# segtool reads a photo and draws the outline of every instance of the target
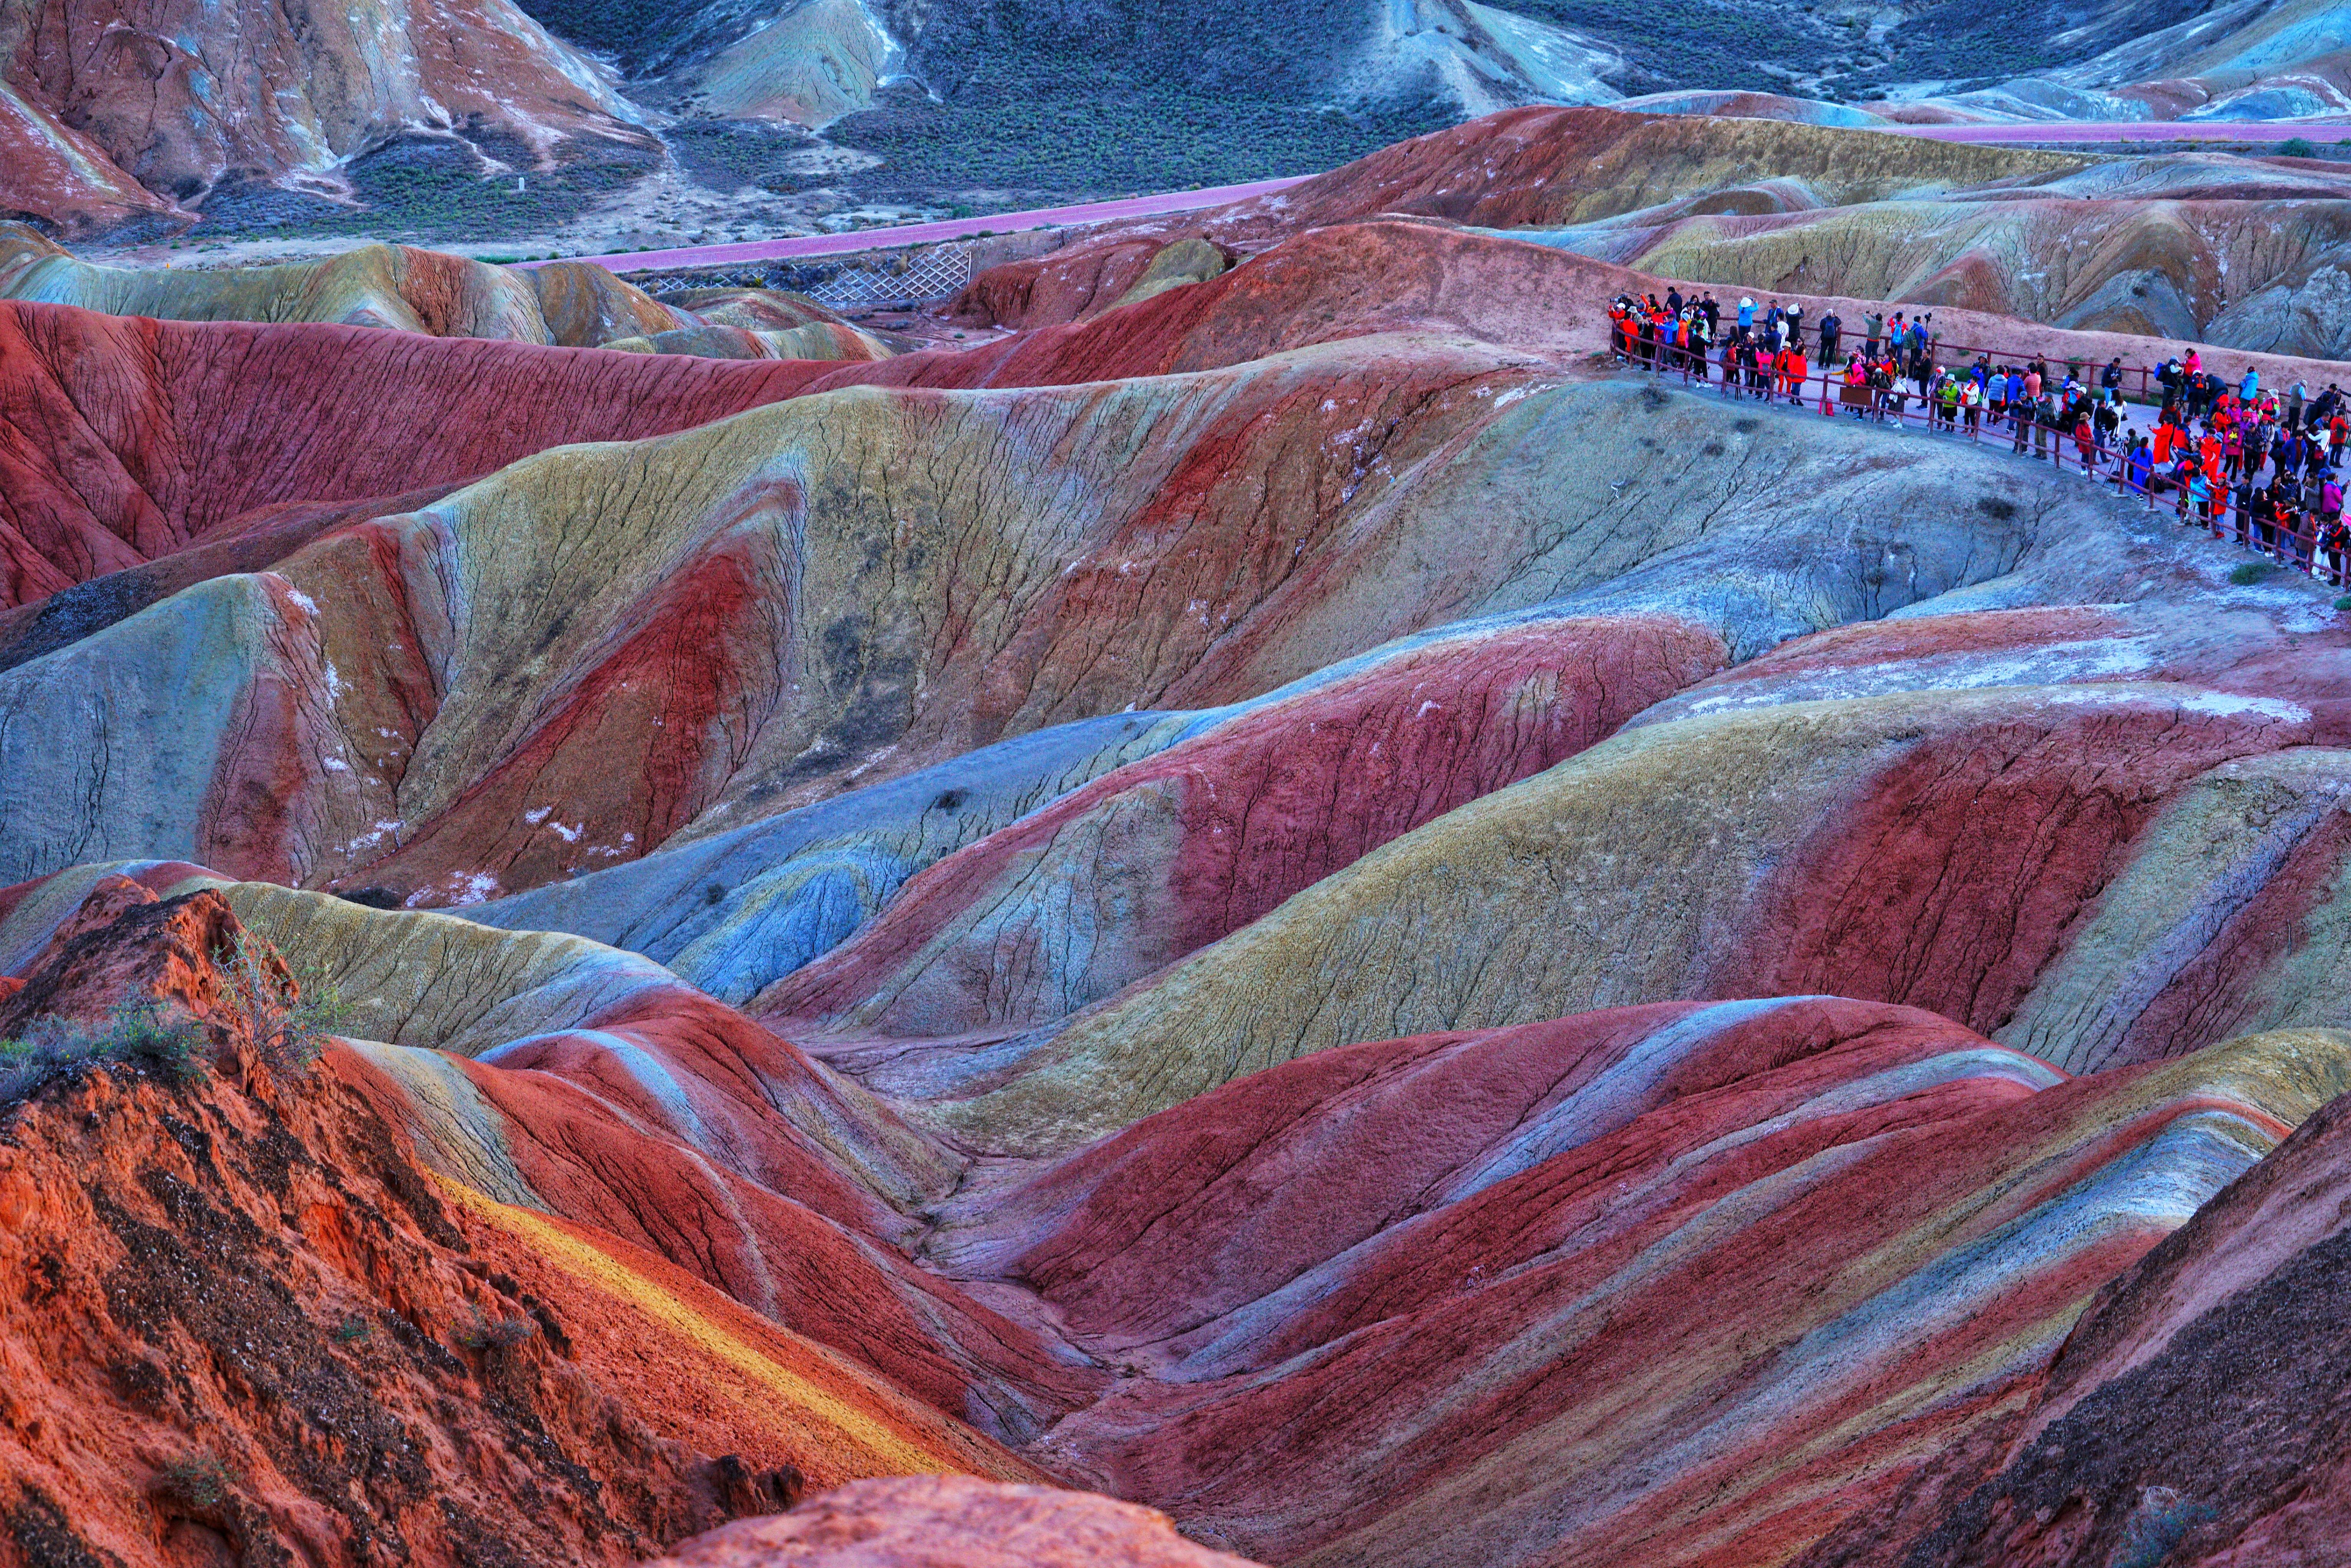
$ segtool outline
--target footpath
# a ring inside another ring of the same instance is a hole
[[[2351,587],[2351,549],[2324,548],[2316,532],[2297,532],[2253,516],[2247,500],[2273,465],[2268,463],[2232,484],[2219,485],[2191,510],[2189,494],[2160,471],[2135,476],[2125,467],[2135,437],[2148,434],[2157,410],[2142,403],[2123,402],[2124,422],[2111,440],[2087,443],[2027,416],[1993,415],[1987,408],[1948,413],[1920,394],[1913,380],[1888,392],[1848,386],[1837,376],[1811,372],[1800,383],[1767,371],[1761,384],[1720,382],[1689,365],[1653,365],[1637,355],[1611,350],[1621,364],[1653,374],[1679,377],[1685,385],[1731,399],[1766,402],[1891,427],[1895,434],[1928,435],[2004,452],[2018,460],[2048,465],[2089,483],[2113,486],[2117,496],[2171,511],[2182,525],[2204,527],[2216,540],[2234,543],[2262,562],[2303,572],[2338,589]]]

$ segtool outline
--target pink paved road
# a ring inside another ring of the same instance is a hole
[[[741,263],[844,254],[967,237],[987,230],[998,234],[1051,225],[1078,225],[1196,210],[1284,190],[1310,176],[1296,176],[1242,184],[1161,193],[1056,208],[775,240],[566,258],[597,263],[615,271],[639,271],[689,267],[719,267]],[[546,264],[527,262],[517,265],[533,267]]]
[[[1202,209],[1284,190],[1311,176],[1297,176],[1247,183],[970,218],[772,240],[569,258],[596,263],[617,272],[708,267],[839,255],[967,237],[984,231],[1005,233],[1053,225],[1080,225]],[[2331,131],[2351,136],[2351,125],[2231,122],[2052,122],[1976,125],[1884,126],[1886,131],[1960,142],[2159,141],[2207,141],[2278,143],[2300,135],[2319,142],[2332,141]]]

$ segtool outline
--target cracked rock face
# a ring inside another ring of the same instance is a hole
[[[737,361],[438,331],[110,316],[78,304],[1,302],[0,519],[16,602],[0,631],[0,1035],[8,1049],[0,1204],[0,1563],[579,1562],[1707,1568],[1757,1563],[2113,1562],[2155,1551],[2318,1562],[2339,1506],[2331,1295],[2346,1087],[2351,651],[2333,591],[2294,575],[2236,581],[2240,552],[2044,460],[1618,370],[1595,354],[1606,298],[1658,280],[1566,248],[1347,204],[1468,203],[1420,148],[1307,194],[1311,227],[1266,208],[1143,239],[987,280],[963,306],[1036,318],[970,350]],[[274,986],[340,1003],[307,1074],[272,1056],[232,974],[242,940]],[[838,336],[788,299],[691,298],[715,333]],[[1804,141],[1788,169],[1874,203],[1911,173]],[[628,300],[585,276],[530,298],[540,320],[626,325]],[[1657,145],[1611,177],[1674,201],[1724,175]],[[202,1065],[154,1066],[149,1004],[200,1036]],[[413,262],[452,321],[489,283]],[[2099,337],[2006,318],[1990,327],[2061,353]],[[1965,165],[2025,183],[2082,176],[2064,160]]]

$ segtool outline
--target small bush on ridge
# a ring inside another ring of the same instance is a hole
[[[189,1082],[203,1072],[204,1040],[193,1019],[169,1014],[156,999],[148,998],[118,1005],[102,1028],[95,1031],[55,1017],[37,1018],[18,1039],[0,1041],[0,1102],[22,1098],[54,1075],[87,1062],[137,1062],[151,1067],[173,1082]]]
[[[324,1048],[327,1040],[351,1013],[336,983],[323,969],[308,967],[290,972],[247,933],[238,933],[232,960],[225,968],[228,999],[248,1027],[257,1053],[278,1073],[298,1077],[308,1072]]]
[[[461,1348],[477,1352],[502,1352],[512,1348],[532,1336],[537,1331],[535,1324],[524,1318],[486,1318],[475,1311],[472,1322],[458,1330],[455,1338]]]
[[[235,1479],[220,1460],[207,1454],[197,1454],[163,1465],[157,1473],[154,1490],[162,1500],[179,1507],[206,1513],[218,1511],[234,1493]]]

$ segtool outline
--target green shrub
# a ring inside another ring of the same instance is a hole
[[[152,998],[120,1004],[110,1015],[105,1025],[94,1031],[56,1017],[37,1018],[18,1040],[0,1040],[0,1101],[19,1100],[53,1076],[84,1064],[132,1063],[149,1067],[173,1082],[189,1082],[203,1073],[205,1040],[197,1024],[183,1015],[173,1019]]]
[[[522,1343],[537,1332],[535,1324],[524,1318],[487,1318],[475,1312],[471,1322],[457,1330],[456,1342],[462,1349],[477,1352],[504,1352]]]
[[[239,932],[231,962],[226,967],[227,998],[249,1030],[257,1054],[279,1074],[298,1077],[308,1072],[329,1039],[351,1013],[330,974],[310,966],[295,972],[272,962],[274,956],[245,932]]]
[[[2305,138],[2296,137],[2288,140],[2280,145],[2279,152],[2283,156],[2307,158],[2316,156],[2317,150],[2314,144]]]
[[[2341,612],[2351,611],[2351,593],[2338,597],[2334,602],[2333,607],[2335,611]]]
[[[221,1460],[206,1454],[195,1454],[164,1465],[157,1472],[154,1490],[161,1500],[170,1505],[204,1513],[217,1513],[235,1493],[235,1479]]]
[[[828,128],[829,140],[878,154],[884,163],[834,181],[865,200],[904,200],[984,185],[1017,195],[1016,206],[1041,199],[1100,197],[1185,185],[1225,183],[1332,168],[1382,146],[1452,123],[1452,112],[1436,104],[1378,111],[1356,119],[1267,98],[1202,91],[1166,78],[1136,80],[1120,89],[1047,70],[1024,74],[991,61],[945,101],[887,99]]]
[[[2229,574],[2229,582],[2238,586],[2250,586],[2262,582],[2274,571],[2274,567],[2266,561],[2247,561],[2234,568]]]
[[[517,193],[508,176],[489,173],[466,153],[437,143],[422,154],[412,145],[397,141],[344,165],[360,207],[308,211],[258,226],[226,210],[199,230],[204,238],[266,233],[272,238],[342,238],[414,242],[483,241],[565,223],[653,171],[660,159],[641,149],[584,137],[565,145],[553,167],[531,171],[527,190]]]

